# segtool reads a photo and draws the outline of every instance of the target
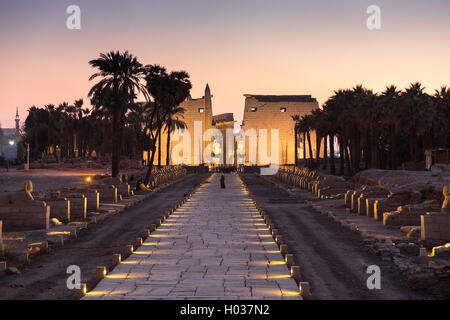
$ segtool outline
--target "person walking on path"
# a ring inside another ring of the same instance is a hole
[[[222,173],[220,181],[221,187],[223,189],[225,189],[225,177]]]

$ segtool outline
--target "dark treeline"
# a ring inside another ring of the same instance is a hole
[[[379,94],[367,89],[360,85],[351,89],[335,91],[333,96],[326,101],[322,109],[314,110],[312,114],[293,118],[296,123],[296,138],[303,141],[303,158],[310,158],[308,165],[317,169],[320,164],[321,144],[323,140],[325,158],[323,162],[323,170],[329,167],[331,174],[352,175],[363,169],[375,168],[384,169],[396,169],[404,163],[423,161],[425,149],[450,148],[450,89],[445,86],[431,95],[424,92],[424,87],[419,83],[414,83],[402,91],[393,86],[387,87],[385,91]],[[339,147],[339,161],[337,170],[334,157],[335,152],[333,144],[336,139]],[[310,132],[316,132],[316,154],[312,153]],[[327,158],[329,148],[330,162]]]
[[[178,106],[189,96],[191,85],[188,74],[184,71],[167,72],[165,68],[158,65],[142,65],[131,53],[118,51],[101,54],[99,58],[88,62],[96,70],[89,80],[99,80],[89,91],[92,108],[83,108],[83,100],[78,100],[71,104],[65,102],[56,107],[50,104],[40,108],[33,106],[29,108],[23,131],[22,141],[30,145],[31,157],[36,160],[42,157],[55,157],[56,162],[68,159],[90,157],[94,155],[101,159],[112,159],[112,176],[119,176],[120,159],[124,157],[142,161],[144,152],[148,152],[148,169],[144,183],[148,184],[151,178],[157,143],[161,147],[161,135],[185,126],[183,119],[184,109]],[[166,164],[170,163],[170,136],[167,143],[167,159],[162,159],[159,151],[157,160],[159,167],[164,160]],[[139,93],[145,97],[145,102],[138,103],[136,100]]]

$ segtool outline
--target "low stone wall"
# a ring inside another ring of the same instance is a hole
[[[317,171],[305,168],[301,168],[290,166],[281,166],[275,176],[280,181],[284,183],[308,190],[315,194],[318,198],[325,199],[344,197],[345,193],[351,186],[351,185],[341,177],[332,176],[319,174]]]
[[[197,173],[195,174],[208,173],[209,171],[209,167],[207,166],[184,166],[185,170],[186,168],[187,173]]]
[[[167,166],[155,171],[153,174],[151,184],[152,188],[158,187],[168,183],[173,180],[177,179],[186,175],[187,173],[187,169],[182,166]]]

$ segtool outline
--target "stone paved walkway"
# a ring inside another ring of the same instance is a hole
[[[239,177],[234,174],[226,174],[226,190],[220,189],[220,175],[215,174],[181,207],[174,212],[133,254],[115,268],[90,292],[82,299],[187,299],[191,300],[216,299],[236,300],[241,299],[301,299],[298,288],[267,228],[247,193]]]

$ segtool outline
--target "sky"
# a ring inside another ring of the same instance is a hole
[[[14,118],[17,106],[23,122],[30,105],[39,107],[84,98],[86,108],[91,106],[86,94],[95,83],[87,81],[94,72],[87,61],[97,58],[100,53],[115,50],[128,50],[144,64],[161,64],[169,70],[186,70],[193,82],[192,97],[202,97],[207,82],[210,86],[213,96],[213,114],[233,112],[238,126],[241,122],[244,106],[244,94],[309,94],[318,99],[320,105],[338,89],[352,87],[360,83],[378,93],[391,83],[403,88],[416,81],[422,82],[430,94],[443,85],[450,85],[450,0],[327,0],[275,0],[162,0],[158,1],[78,0],[18,0],[10,1],[0,0],[0,38],[1,48],[0,71],[0,123],[3,128],[14,127]],[[66,27],[67,7],[74,4],[81,8],[81,30],[70,30]],[[370,5],[377,5],[381,10],[381,30],[368,30],[366,22],[369,16],[366,11]]]

